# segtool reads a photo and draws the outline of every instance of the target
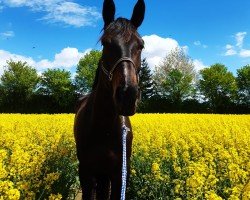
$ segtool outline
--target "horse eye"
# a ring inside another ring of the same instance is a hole
[[[138,44],[138,50],[140,50],[140,52],[143,48],[144,50],[144,45],[140,44],[139,46]]]
[[[109,40],[103,40],[102,42],[102,46],[109,46],[111,44],[111,40],[107,39]]]
[[[102,42],[102,46],[108,46],[108,42],[104,41]]]

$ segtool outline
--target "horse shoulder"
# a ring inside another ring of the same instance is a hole
[[[76,103],[75,112],[76,110],[74,125],[74,132],[75,138],[77,141],[77,135],[79,135],[81,131],[80,131],[85,123],[86,123],[86,119],[84,119],[85,114],[88,101],[90,95],[89,94],[82,97],[80,97]]]
[[[76,115],[77,113],[80,109],[80,108],[85,106],[88,98],[89,98],[90,94],[86,94],[88,95],[85,95],[79,98],[78,99],[75,106],[75,109]]]

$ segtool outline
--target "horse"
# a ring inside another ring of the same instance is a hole
[[[113,0],[104,0],[102,14],[104,22],[103,34],[100,39],[103,48],[102,55],[97,68],[94,82],[91,93],[80,99],[75,116],[74,131],[77,155],[79,163],[79,177],[82,190],[82,199],[87,200],[94,199],[103,200],[107,199],[116,200],[120,199],[121,195],[122,175],[122,121],[121,116],[124,116],[125,125],[130,129],[127,134],[126,142],[127,155],[126,153],[127,163],[127,180],[129,176],[133,135],[129,116],[135,115],[138,100],[140,95],[139,85],[139,73],[141,65],[141,52],[144,47],[144,43],[137,30],[142,23],[144,18],[145,8],[144,0],[138,0],[134,7],[132,16],[130,20],[120,17],[115,20],[115,5]]]

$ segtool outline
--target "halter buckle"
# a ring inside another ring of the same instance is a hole
[[[109,73],[108,77],[109,81],[112,81],[113,74],[111,73]]]

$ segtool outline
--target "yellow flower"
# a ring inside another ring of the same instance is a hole
[[[52,194],[49,196],[49,200],[61,200],[62,199],[62,195],[60,194],[54,195],[56,194]]]
[[[242,200],[249,200],[250,198],[250,181],[248,181],[248,182],[245,186],[243,190],[243,196]]]
[[[205,195],[206,200],[221,200],[223,199],[214,192],[216,191],[211,190],[213,191],[208,191]]]
[[[2,198],[3,196],[3,199],[18,200],[20,198],[20,194],[19,190],[14,188],[14,186],[13,182],[9,181],[1,181],[0,179],[0,193]]]
[[[9,200],[18,200],[20,197],[20,192],[16,189],[9,189],[6,193],[7,196]]]
[[[134,169],[131,170],[131,175],[134,176],[136,176],[136,170]]]
[[[154,162],[152,165],[151,169],[152,171],[152,173],[159,173],[160,172],[160,168],[159,164]]]

